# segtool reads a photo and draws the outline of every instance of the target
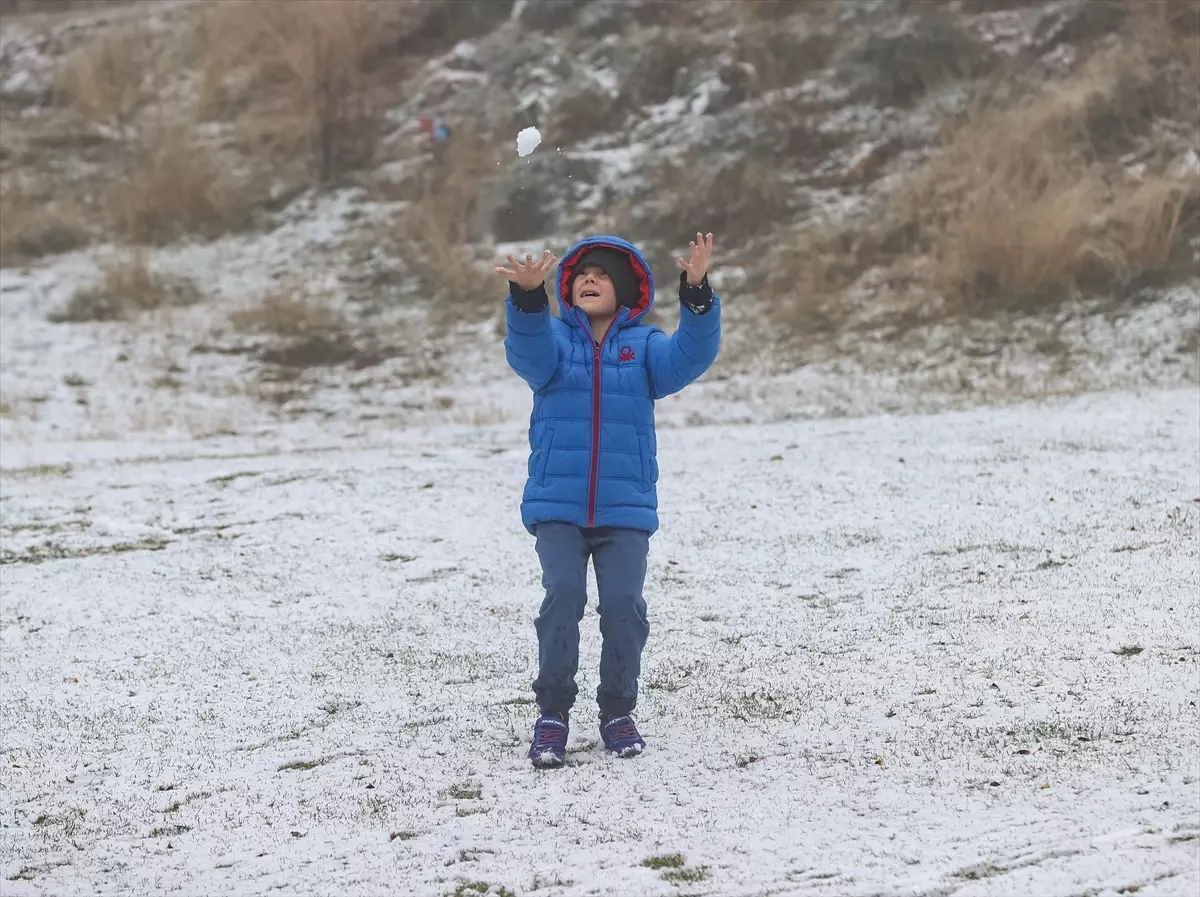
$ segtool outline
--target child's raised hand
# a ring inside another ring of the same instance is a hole
[[[510,267],[498,266],[494,268],[495,273],[502,275],[524,290],[533,290],[543,283],[549,271],[558,259],[545,249],[542,257],[535,263],[532,254],[526,254],[524,265],[509,254],[506,258]]]
[[[686,273],[688,283],[694,286],[699,286],[703,281],[708,269],[713,243],[713,234],[702,235],[698,231],[695,241],[690,242],[691,258],[689,262],[680,256],[677,260]]]

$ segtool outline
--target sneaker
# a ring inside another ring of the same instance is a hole
[[[569,730],[566,718],[561,714],[540,715],[535,723],[529,757],[536,768],[558,768],[564,764]]]
[[[632,717],[627,715],[609,718],[601,723],[600,732],[606,748],[612,755],[622,758],[634,757],[641,753],[646,747],[646,743],[640,734]]]

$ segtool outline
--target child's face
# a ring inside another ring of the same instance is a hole
[[[572,303],[590,317],[614,315],[616,311],[617,303],[615,288],[610,278],[598,265],[587,265],[578,272],[573,284],[572,295]]]

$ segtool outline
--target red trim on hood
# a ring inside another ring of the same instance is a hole
[[[649,307],[651,300],[648,275],[645,268],[634,254],[624,247],[606,242],[590,242],[582,246],[571,256],[564,260],[560,268],[558,284],[558,294],[565,305],[571,308],[570,283],[574,269],[580,258],[589,250],[602,247],[620,252],[627,258],[638,281],[639,295],[638,304],[630,311],[630,317],[645,312]]]

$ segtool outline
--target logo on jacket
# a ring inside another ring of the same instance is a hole
[[[635,354],[634,349],[630,346],[623,346],[619,351],[619,362],[627,362],[635,360]]]

